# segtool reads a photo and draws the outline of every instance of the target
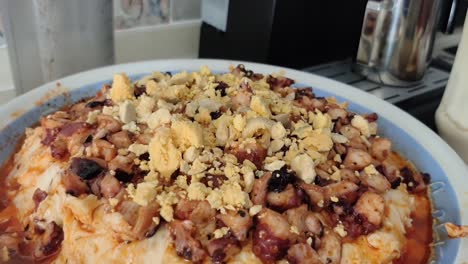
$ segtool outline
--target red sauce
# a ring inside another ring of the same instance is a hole
[[[432,227],[433,226],[431,203],[426,194],[422,194],[417,196],[416,197],[416,209],[412,214],[413,223],[411,228],[407,232],[407,244],[401,257],[393,262],[395,264],[427,264],[432,255],[433,230]]]
[[[416,209],[411,216],[413,221],[412,227],[407,230],[407,243],[401,257],[393,262],[395,264],[427,264],[433,253],[431,245],[433,241],[433,224],[431,203],[426,193],[423,193],[416,196]],[[0,168],[0,224],[0,235],[6,231],[20,231],[21,225],[16,217],[16,208],[12,205],[7,192],[16,189],[20,186],[14,182],[9,182],[4,180],[13,168],[14,161],[13,156]],[[19,263],[34,263],[30,258],[26,258],[16,255],[6,263],[14,264]],[[16,150],[19,150],[20,143]]]

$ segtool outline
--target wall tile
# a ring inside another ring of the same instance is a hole
[[[115,29],[123,29],[141,26],[147,26],[168,23],[170,20],[170,16],[171,0],[114,0],[114,21]]]
[[[207,23],[222,31],[226,31],[227,26],[227,22],[229,7],[229,0],[203,0],[202,2],[201,15],[202,21]]]
[[[4,34],[3,21],[1,17],[0,18],[0,48],[5,46],[6,44],[6,42]]]
[[[172,21],[186,20],[193,19],[200,19],[201,17],[201,0],[172,0]]]

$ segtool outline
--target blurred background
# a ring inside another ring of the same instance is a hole
[[[0,103],[44,83],[72,73],[104,65],[156,59],[179,58],[216,58],[252,61],[289,67],[310,72],[343,82],[373,94],[404,109],[435,130],[434,114],[446,86],[460,39],[468,4],[468,0],[357,0],[353,1],[263,0],[92,0],[75,1],[71,0],[0,0]]]
[[[115,63],[122,63],[143,60],[171,58],[198,58],[198,52],[201,21],[201,0],[112,0],[112,6],[115,49],[114,58]],[[0,22],[0,103],[4,102],[16,94],[4,32],[3,23],[4,17]],[[7,12],[6,8],[9,0],[5,0],[0,13]],[[19,13],[26,12],[22,9]],[[10,14],[15,11],[9,10]]]

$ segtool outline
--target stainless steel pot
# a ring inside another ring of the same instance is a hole
[[[439,18],[444,1],[440,0],[369,0],[367,5],[362,28],[359,46],[353,67],[354,70],[372,81],[393,86],[404,86],[413,85],[422,79],[431,59],[433,45]],[[455,7],[456,0],[452,0],[450,11]],[[450,15],[449,20],[454,16]]]

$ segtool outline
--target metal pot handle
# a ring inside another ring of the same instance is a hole
[[[444,9],[441,18],[444,19],[443,22],[441,30],[445,33],[448,34],[454,33],[453,32],[455,24],[455,19],[456,11],[459,5],[459,0],[447,0],[448,4]]]

